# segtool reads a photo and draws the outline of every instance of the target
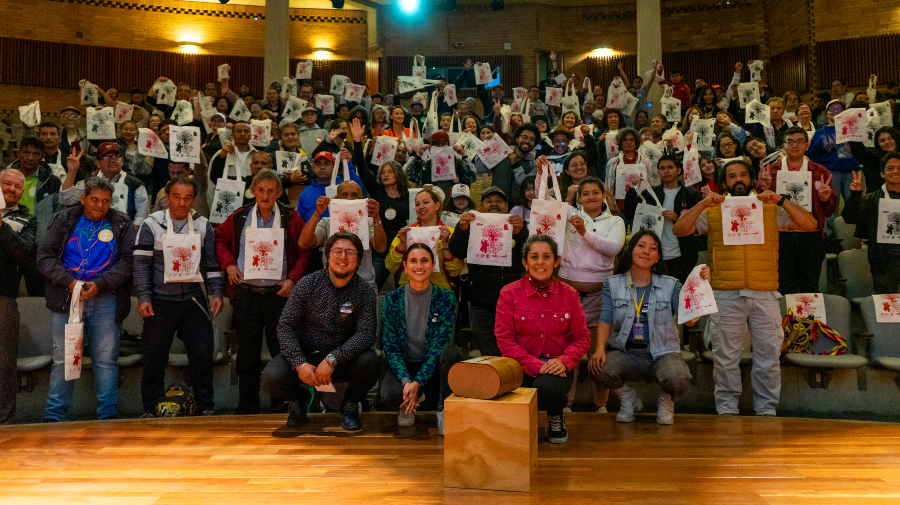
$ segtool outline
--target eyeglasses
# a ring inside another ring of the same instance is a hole
[[[102,161],[113,161],[122,158],[121,154],[110,154],[103,156],[97,158],[101,160]]]
[[[785,140],[784,143],[785,146],[797,146],[804,145],[808,143],[806,140],[800,139],[798,140]]]
[[[341,257],[345,257],[349,259],[355,258],[357,255],[357,251],[350,249],[331,249],[330,254],[337,258]]]
[[[736,144],[732,142],[723,142],[721,143],[720,144],[720,148],[726,148],[735,147]]]
[[[833,107],[828,109],[829,112],[833,112],[838,113],[842,112],[845,110],[841,107]]]
[[[65,119],[71,119],[80,117],[80,114],[68,113],[66,114],[62,114],[61,117]]]

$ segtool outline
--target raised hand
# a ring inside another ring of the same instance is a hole
[[[857,171],[852,173],[853,179],[850,186],[851,191],[862,191],[862,177],[861,172]]]
[[[469,70],[472,68],[473,64],[472,60],[469,58],[467,58],[465,64],[464,63],[464,68],[465,70]]]
[[[821,176],[820,180],[816,185],[816,187],[820,201],[827,202],[831,197],[833,193],[832,184],[832,176],[830,173],[826,181],[824,174]]]
[[[365,132],[365,128],[362,124],[359,118],[355,118],[352,122],[351,127],[351,134],[355,142],[360,142]]]

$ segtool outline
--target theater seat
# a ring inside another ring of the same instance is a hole
[[[844,285],[844,295],[853,305],[858,307],[863,300],[874,292],[873,282],[868,259],[868,251],[863,249],[852,249],[843,251],[838,256],[838,266],[841,278],[836,281]]]
[[[869,347],[870,357],[874,365],[890,370],[900,372],[900,323],[879,323],[876,318],[874,298],[870,295],[862,302],[861,307],[863,318],[869,333],[860,336],[872,340]],[[900,387],[900,373],[895,380]]]
[[[17,371],[22,372],[30,372],[51,366],[53,349],[51,319],[51,312],[46,307],[46,300],[42,297],[21,297],[17,299],[20,316],[20,337],[17,358]]]

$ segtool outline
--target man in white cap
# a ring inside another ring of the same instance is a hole
[[[312,153],[321,142],[328,136],[328,132],[324,129],[318,126],[316,122],[317,121],[316,108],[308,107],[301,112],[301,119],[302,123],[299,128],[300,148],[306,153]]]

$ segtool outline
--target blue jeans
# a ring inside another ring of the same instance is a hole
[[[100,420],[117,418],[118,388],[118,353],[121,325],[115,322],[117,302],[114,293],[84,300],[83,314],[84,330],[84,345],[88,348],[95,377],[95,386],[97,397],[97,415]],[[46,422],[65,422],[74,387],[74,381],[65,381],[65,326],[70,318],[67,313],[51,312],[51,319],[53,338],[53,364],[51,370],[49,391],[45,415]]]
[[[378,253],[373,251],[372,256],[372,262],[375,273],[375,279],[377,288],[379,292],[391,274],[385,265],[385,260],[387,255],[387,251],[384,253]]]

